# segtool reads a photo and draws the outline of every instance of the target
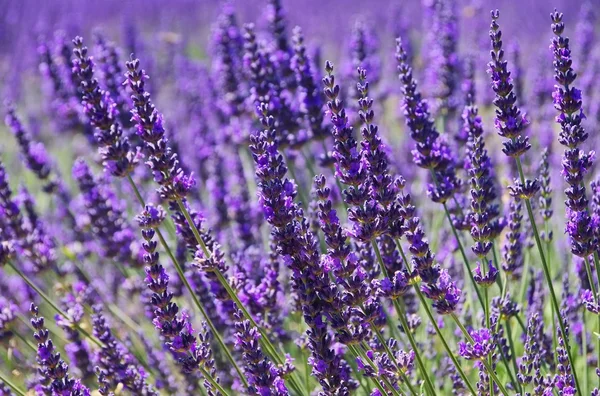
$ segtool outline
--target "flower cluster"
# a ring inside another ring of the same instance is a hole
[[[486,0],[462,9],[453,0],[436,0],[365,8],[365,4],[320,4],[318,13],[311,2],[261,1],[265,11],[254,19],[256,1],[243,6],[172,0],[167,10],[160,1],[141,7],[109,0],[70,7],[64,1],[33,9],[32,1],[3,3],[0,79],[5,106],[0,174],[0,395],[139,395],[274,396],[537,395],[599,395],[600,345],[595,338],[600,332],[600,180],[593,150],[600,141],[600,51],[593,4],[582,5],[572,43],[567,37],[563,15],[556,10],[542,22],[531,9],[543,3],[519,3],[518,16],[505,9],[506,27],[500,31],[499,11],[493,10],[487,34]],[[518,24],[525,14],[532,32],[543,22],[552,38],[550,49],[535,53],[540,40]],[[554,187],[560,178],[567,182],[564,195]],[[504,33],[515,30],[519,43]],[[494,126],[500,137],[487,135]],[[392,70],[385,58],[393,54]]]

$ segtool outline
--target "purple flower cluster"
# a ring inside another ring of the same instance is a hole
[[[508,396],[599,395],[600,368],[600,180],[594,159],[600,121],[600,52],[593,3],[581,6],[573,44],[566,37],[562,13],[551,13],[551,51],[534,52],[539,45],[535,13],[528,2],[502,6],[507,25],[500,29],[499,10],[492,11],[489,34],[485,33],[487,0],[466,6],[450,0],[429,0],[396,5],[337,4],[264,0],[261,16],[255,4],[198,4],[184,0],[168,2],[89,2],[77,7],[58,0],[49,7],[26,0],[5,6],[0,19],[0,91],[6,101],[0,170],[0,395],[205,395],[434,396],[439,394]],[[566,181],[565,196],[555,185],[559,177]],[[565,147],[561,160],[556,152],[557,142]],[[501,138],[484,132],[493,125]]]

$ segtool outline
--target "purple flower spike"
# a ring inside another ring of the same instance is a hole
[[[459,342],[459,355],[468,360],[481,360],[487,357],[491,353],[495,346],[493,342],[490,330],[486,328],[478,330],[471,330],[469,333],[473,341],[463,342]]]
[[[583,113],[581,91],[573,85],[577,75],[573,69],[569,39],[562,36],[565,27],[562,21],[563,14],[556,11],[551,14],[552,24],[552,30],[555,36],[550,47],[554,56],[555,82],[556,82],[553,94],[554,104],[559,113],[555,121],[560,124],[561,130],[558,141],[565,146],[562,164],[563,168],[562,173],[569,187],[565,190],[567,211],[567,221],[566,230],[571,240],[571,250],[574,255],[581,257],[587,257],[598,249],[598,240],[593,231],[592,220],[588,208],[584,178],[586,173],[591,167],[595,152],[585,153],[578,148],[587,140],[588,134],[582,126],[582,120],[586,117]]]
[[[117,177],[124,177],[131,173],[138,161],[138,153],[130,148],[128,139],[123,134],[121,126],[117,118],[116,105],[109,92],[100,89],[98,81],[94,76],[94,60],[89,56],[87,47],[83,46],[83,40],[80,36],[73,39],[75,58],[73,62],[73,71],[79,77],[82,96],[82,105],[85,113],[96,130],[94,135],[98,144],[105,168],[113,175]]]

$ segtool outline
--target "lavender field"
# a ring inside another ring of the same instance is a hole
[[[595,153],[600,147],[600,0],[438,0],[372,1],[262,0],[221,2],[205,0],[142,1],[0,0],[0,227],[0,395],[82,396],[87,395],[431,396],[444,395],[537,396],[600,395],[600,175]]]

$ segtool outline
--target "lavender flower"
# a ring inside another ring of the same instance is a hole
[[[132,98],[134,105],[132,112],[133,118],[137,124],[137,134],[145,143],[144,150],[148,157],[147,164],[153,173],[154,179],[160,186],[157,191],[162,198],[168,200],[183,199],[195,185],[193,174],[186,174],[180,165],[177,155],[172,150],[168,143],[163,124],[163,117],[156,109],[151,101],[150,95],[145,89],[145,81],[148,77],[143,69],[139,69],[139,60],[135,59],[127,63],[126,83],[132,92]]]
[[[24,161],[28,167],[44,183],[43,190],[50,193],[57,189],[59,182],[53,170],[49,157],[42,143],[34,143],[16,115],[13,107],[9,106],[5,120],[5,122],[15,136],[19,145]]]
[[[460,184],[456,176],[454,166],[454,160],[451,155],[447,144],[439,135],[430,116],[427,102],[422,98],[412,74],[412,69],[407,62],[407,55],[403,48],[401,39],[397,39],[396,46],[396,55],[399,77],[402,83],[403,107],[406,124],[410,130],[410,135],[416,144],[412,153],[414,162],[420,167],[430,170],[432,174],[433,184],[429,184],[427,192],[429,197],[435,202],[444,203],[451,197],[458,188]]]
[[[109,92],[101,90],[97,80],[94,76],[94,64],[92,59],[88,54],[88,49],[83,44],[83,40],[80,36],[73,39],[74,47],[73,52],[76,58],[73,62],[73,69],[80,81],[80,87],[82,94],[82,105],[85,113],[96,130],[95,137],[99,146],[99,151],[103,159],[106,170],[116,177],[124,177],[130,174],[138,161],[138,154],[131,149],[127,137],[123,136],[122,128],[118,120],[117,106],[113,100]]]
[[[485,328],[478,330],[471,330],[469,333],[473,341],[463,342],[459,342],[459,355],[468,360],[480,360],[486,358],[491,353],[494,348],[494,344],[492,342],[492,337],[489,329]]]
[[[301,109],[312,136],[316,140],[324,140],[329,134],[328,128],[323,125],[323,102],[318,88],[316,79],[311,69],[311,61],[306,52],[306,48],[304,44],[304,37],[300,27],[294,27],[292,41],[295,54],[292,60],[292,66],[296,74],[296,78],[300,91]]]
[[[98,238],[101,243],[101,248],[108,258],[117,258],[132,262],[131,245],[134,239],[133,232],[127,226],[125,222],[124,216],[120,209],[114,204],[110,198],[111,194],[106,187],[102,188],[92,173],[86,162],[82,159],[78,159],[73,166],[73,176],[77,182],[82,194],[82,200],[89,216],[89,225],[94,235]]]
[[[492,82],[492,88],[495,92],[496,96],[493,102],[496,109],[495,125],[499,135],[507,139],[503,143],[503,151],[505,155],[512,157],[520,157],[530,149],[529,138],[522,134],[530,123],[525,116],[515,104],[517,98],[513,89],[514,87],[507,66],[507,62],[504,58],[504,51],[502,47],[501,32],[497,21],[500,13],[496,10],[491,12],[492,20],[490,34],[492,49],[491,54],[492,60],[488,65],[488,69]]]
[[[178,359],[179,363],[187,373],[201,371],[206,380],[204,384],[208,391],[220,394],[214,387],[213,382],[208,380],[207,375],[218,383],[211,351],[206,338],[206,334],[200,336],[198,341],[191,324],[189,315],[185,312],[178,314],[179,306],[173,301],[173,293],[168,290],[169,277],[164,268],[158,263],[160,255],[156,252],[157,242],[153,240],[155,233],[154,228],[158,226],[164,218],[164,213],[162,209],[151,206],[146,206],[145,210],[137,217],[139,224],[142,229],[144,256],[146,276],[145,280],[149,288],[153,293],[151,301],[154,308],[154,324],[164,339],[165,344]]]
[[[587,140],[588,134],[581,124],[584,115],[582,108],[581,91],[573,86],[576,76],[572,66],[571,51],[569,45],[569,39],[562,36],[564,30],[563,15],[556,11],[551,15],[552,21],[552,30],[556,37],[552,40],[551,48],[554,55],[555,78],[556,82],[553,97],[554,106],[560,112],[555,121],[562,126],[558,141],[566,147],[563,157],[563,174],[569,187],[565,190],[567,211],[567,223],[566,230],[570,237],[572,254],[582,257],[587,257],[597,249],[598,242],[593,233],[592,228],[591,217],[588,211],[588,203],[584,181],[585,172],[592,166],[594,151],[586,154],[578,147]]]
[[[150,385],[146,381],[147,375],[143,369],[137,365],[133,358],[126,350],[124,346],[115,339],[109,326],[99,306],[94,306],[94,313],[92,316],[93,333],[103,345],[96,359],[98,366],[96,370],[101,372],[104,379],[114,387],[121,382],[128,390],[136,394],[143,395],[158,395],[158,392]]]
[[[279,153],[275,139],[274,120],[268,113],[268,106],[264,104],[260,106],[264,115],[262,121],[265,130],[256,136],[251,137],[251,148],[257,168],[256,172],[260,193],[259,198],[267,221],[272,227],[272,234],[285,263],[292,272],[292,286],[302,304],[302,312],[309,329],[308,334],[313,373],[318,379],[327,394],[334,394],[339,391],[346,392],[347,385],[341,377],[341,361],[331,348],[331,342],[322,318],[326,305],[324,298],[335,290],[330,285],[327,276],[320,265],[315,241],[301,210],[294,202],[295,188],[291,181],[283,178],[287,170]]]
[[[57,353],[53,343],[49,337],[49,333],[48,329],[44,328],[44,318],[39,316],[38,307],[32,303],[30,310],[32,316],[31,323],[35,330],[34,337],[38,343],[37,348],[37,360],[42,381],[42,387],[47,394],[66,394],[74,396],[90,396],[90,391],[81,383],[79,379],[71,378],[68,373],[69,366],[65,361],[61,359],[60,353]]]
[[[279,371],[263,354],[258,341],[260,335],[257,329],[251,325],[248,320],[244,320],[242,315],[239,311],[235,314],[238,320],[235,324],[236,331],[235,335],[236,339],[236,345],[242,352],[245,363],[245,373],[251,387],[250,391],[258,395],[281,396],[289,394]]]
[[[502,269],[515,279],[520,279],[523,265],[523,254],[522,250],[523,246],[523,239],[521,233],[522,211],[522,200],[512,197],[509,205],[508,226],[509,231],[508,231],[505,238],[505,243],[503,246],[503,259]]]

